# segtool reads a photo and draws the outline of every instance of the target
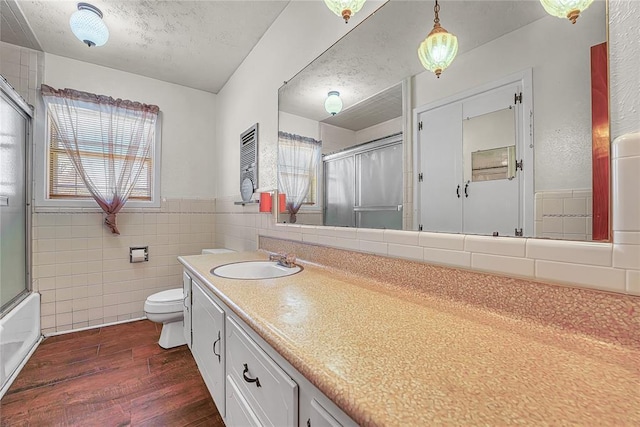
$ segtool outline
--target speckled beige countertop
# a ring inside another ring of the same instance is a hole
[[[422,294],[398,293],[381,282],[302,262],[304,272],[279,279],[243,281],[216,277],[208,272],[215,266],[242,260],[266,259],[264,252],[183,256],[179,260],[205,281],[222,300],[297,369],[361,425],[390,426],[456,425],[640,425],[640,350],[610,344],[529,321],[518,320],[464,304]]]

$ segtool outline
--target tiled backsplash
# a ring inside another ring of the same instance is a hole
[[[545,191],[537,192],[535,196],[535,236],[545,238],[588,241],[592,240],[592,194],[590,190],[568,190],[564,191]]]
[[[216,199],[215,229],[219,231],[216,235],[216,247],[232,249],[238,251],[253,251],[257,249],[257,229],[268,227],[273,219],[272,215],[267,213],[259,213],[259,205],[256,203],[251,203],[243,206],[234,203],[242,200],[238,197],[229,197]]]
[[[401,294],[408,292],[410,299],[417,292],[436,297],[469,304],[520,319],[533,320],[542,324],[561,328],[570,331],[590,335],[607,342],[640,348],[640,298],[629,295],[623,295],[578,288],[546,284],[529,280],[445,267],[406,260],[401,260],[305,243],[260,237],[260,248],[270,251],[282,251],[294,253],[301,259],[379,281],[381,286],[388,287]]]
[[[116,219],[122,235],[114,235],[103,225],[104,215],[96,209],[39,208],[33,215],[33,288],[42,294],[42,306],[41,317],[43,334],[57,332],[142,317],[144,302],[148,295],[163,290],[182,286],[181,268],[177,260],[178,255],[199,254],[202,249],[215,247],[215,200],[171,199],[163,201],[160,209],[124,209]],[[149,262],[129,263],[129,246],[149,246]]]

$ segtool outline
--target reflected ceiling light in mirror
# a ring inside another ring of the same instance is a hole
[[[574,24],[582,11],[589,7],[593,0],[540,0],[544,8],[550,15],[562,18],[567,18]]]
[[[333,116],[340,112],[343,106],[343,103],[340,97],[340,93],[337,91],[328,91],[328,96],[325,101],[325,110]]]
[[[434,8],[435,15],[433,28],[418,48],[418,56],[422,64],[426,69],[435,73],[438,78],[444,69],[446,69],[452,62],[457,54],[458,46],[457,37],[449,32],[440,25],[439,14],[440,7],[437,0],[436,0]]]
[[[101,46],[105,44],[109,37],[109,31],[102,19],[103,15],[99,8],[87,3],[77,3],[77,10],[71,15],[69,23],[73,33],[78,39],[89,46]]]
[[[363,6],[366,0],[325,0],[327,7],[337,15],[342,17],[347,24],[351,16],[358,12]]]

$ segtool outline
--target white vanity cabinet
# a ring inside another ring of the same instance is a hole
[[[185,286],[188,277],[191,291],[191,351],[209,391],[227,427],[289,427],[358,426],[347,415],[292,366],[259,335],[222,302],[212,289],[200,283],[196,273],[185,271]]]
[[[225,312],[207,293],[204,287],[195,280],[192,280],[192,308],[191,312],[192,318],[191,322],[192,332],[192,353],[208,389],[222,417],[225,417]]]
[[[183,331],[186,342],[190,350],[192,347],[191,308],[191,298],[192,280],[188,273],[183,271],[183,324],[184,328]]]

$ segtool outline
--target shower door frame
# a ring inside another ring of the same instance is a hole
[[[0,75],[0,96],[7,98],[9,102],[14,104],[26,118],[26,140],[24,166],[25,174],[24,178],[25,192],[25,267],[25,289],[9,301],[4,308],[0,306],[0,318],[2,318],[27,297],[32,291],[32,175],[32,155],[33,135],[32,126],[34,118],[34,114],[33,107],[29,105],[15,89],[10,85],[2,75]]]

